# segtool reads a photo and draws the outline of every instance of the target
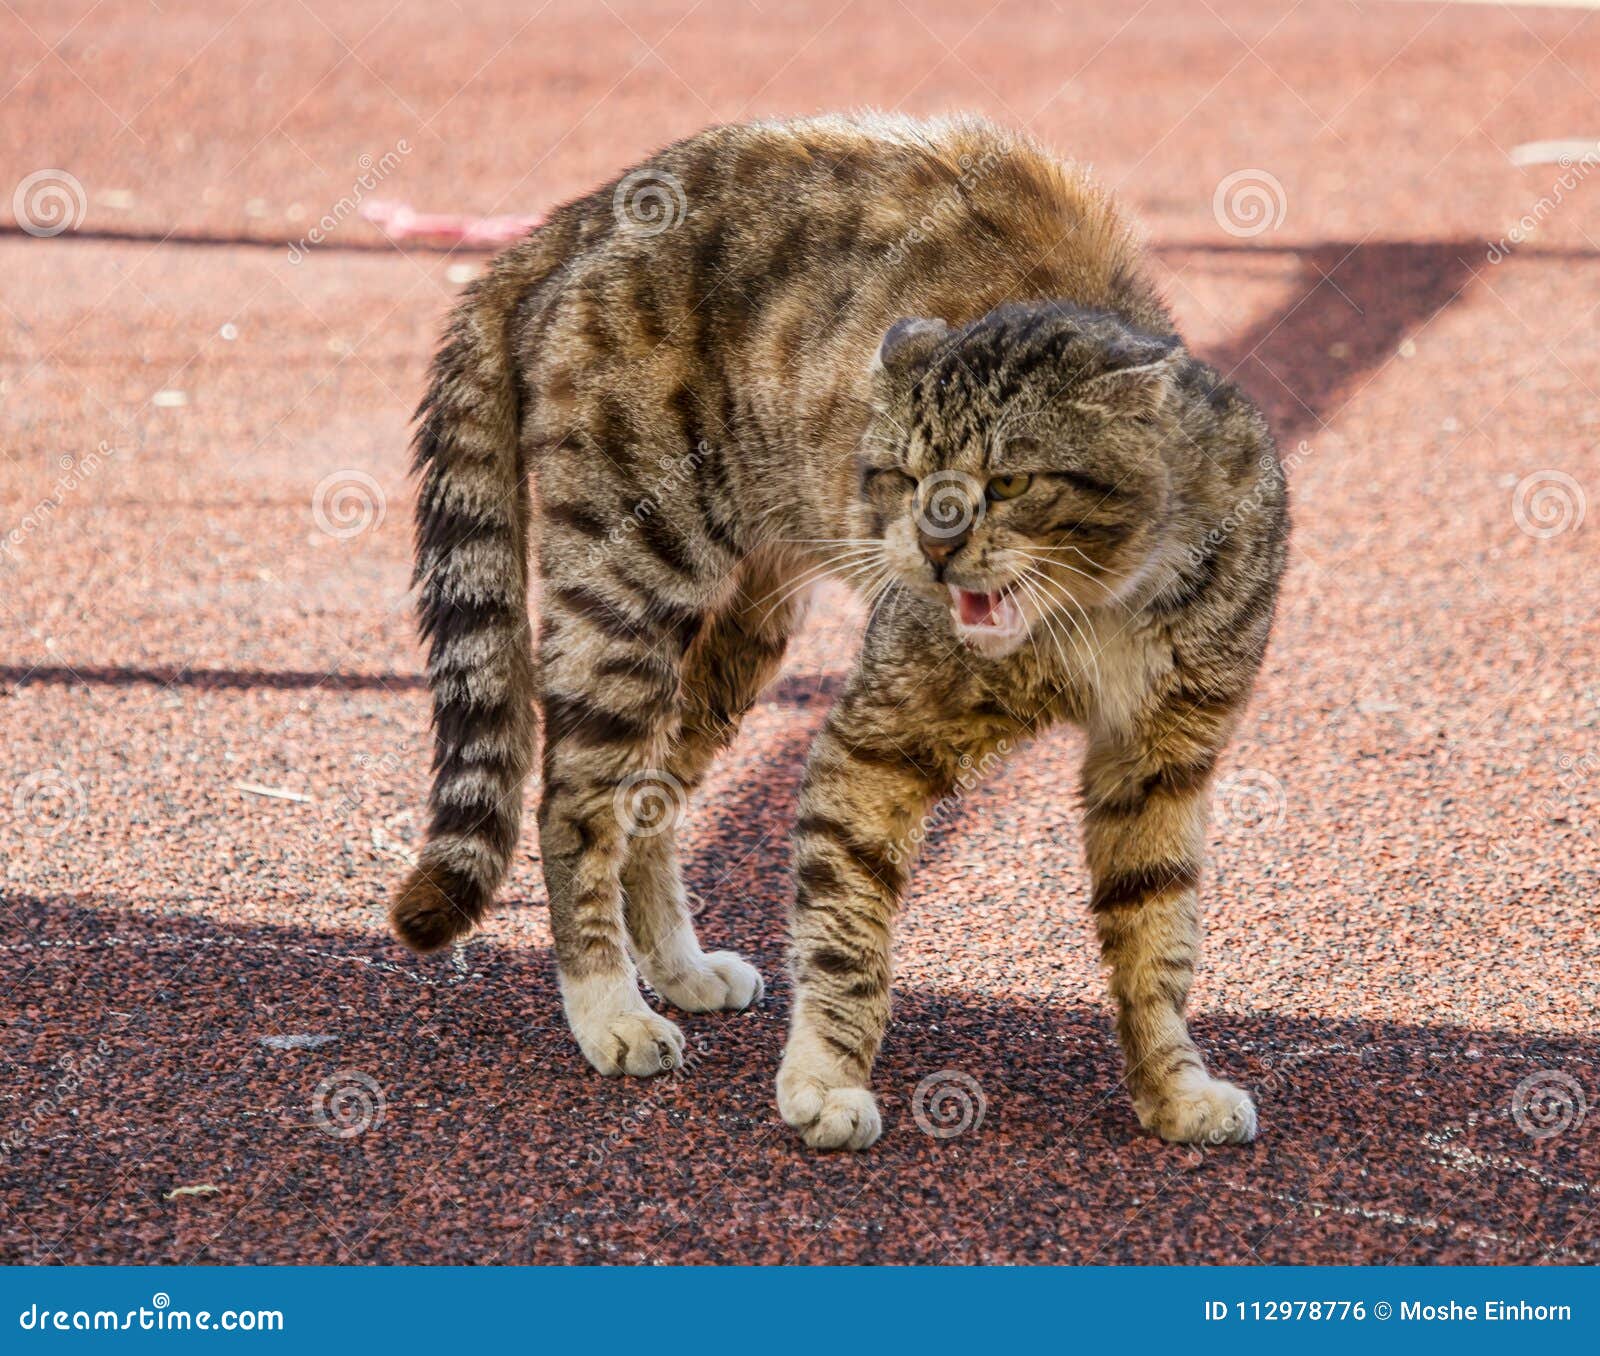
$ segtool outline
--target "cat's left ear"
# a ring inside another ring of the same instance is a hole
[[[1129,362],[1082,382],[1071,394],[1069,403],[1075,409],[1105,419],[1155,420],[1177,400],[1179,374],[1184,354],[1181,344],[1129,354]]]
[[[943,319],[914,317],[897,320],[887,331],[874,355],[871,366],[872,375],[884,373],[894,376],[907,374],[927,359],[951,334],[951,327]]]

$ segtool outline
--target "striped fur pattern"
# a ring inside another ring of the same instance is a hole
[[[1081,171],[983,122],[853,117],[717,128],[669,148],[627,176],[566,208],[499,260],[456,311],[421,412],[418,572],[437,740],[429,838],[392,909],[397,935],[421,951],[445,945],[480,921],[514,854],[538,706],[543,729],[538,826],[564,1009],[583,1055],[603,1074],[652,1074],[682,1059],[681,1030],[644,1000],[639,980],[679,1010],[741,1009],[762,999],[762,978],[738,955],[701,949],[678,867],[673,831],[684,806],[781,660],[811,582],[833,574],[873,604],[858,663],[811,751],[795,828],[794,1013],[777,1087],[780,1112],[811,1146],[865,1148],[882,1130],[869,1075],[889,1017],[892,929],[931,808],[1060,719],[1089,732],[1082,792],[1091,892],[1137,1115],[1169,1140],[1247,1140],[1256,1126],[1249,1096],[1207,1074],[1183,1020],[1198,938],[1197,905],[1208,785],[1263,655],[1286,548],[1285,485],[1268,430],[1245,397],[1185,351],[1142,270],[1135,235]],[[537,644],[526,602],[537,578]]]

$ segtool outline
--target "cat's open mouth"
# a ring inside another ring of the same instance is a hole
[[[1027,634],[1027,624],[1010,587],[995,591],[972,590],[951,584],[950,588],[953,622],[957,635],[971,647],[992,655],[1004,654],[1015,648]]]

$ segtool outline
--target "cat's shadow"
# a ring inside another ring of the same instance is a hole
[[[0,984],[11,994],[0,1115],[18,1131],[0,1176],[0,1247],[26,1254],[17,1219],[53,1245],[40,1205],[68,1192],[105,1257],[315,1260],[417,1260],[405,1240],[427,1236],[426,1260],[549,1260],[603,1247],[667,1257],[679,1245],[703,1260],[747,1260],[748,1230],[784,1219],[818,1232],[850,1219],[852,1256],[866,1257],[898,1228],[937,1233],[959,1258],[1015,1212],[1048,1234],[1061,1203],[1090,1191],[1132,1216],[1145,1200],[1215,1219],[1217,1191],[1333,1201],[1333,1209],[1429,1219],[1447,1207],[1536,1221],[1538,1235],[1589,1256],[1589,1183],[1600,1176],[1600,1145],[1592,1135],[1530,1136],[1515,1105],[1532,1077],[1594,1096],[1600,1039],[1246,1011],[1201,1013],[1194,1028],[1216,1071],[1254,1090],[1264,1130],[1256,1146],[1210,1152],[1160,1145],[1139,1131],[1123,1089],[1108,1010],[1098,1004],[899,983],[893,1025],[874,1077],[889,1131],[868,1156],[809,1155],[776,1117],[772,1090],[791,992],[780,975],[757,1011],[676,1016],[689,1038],[688,1068],[658,1080],[603,1079],[586,1068],[563,1025],[549,948],[502,924],[453,953],[416,961],[355,911],[349,928],[221,921],[193,915],[24,897],[11,899],[9,942],[0,946]],[[170,1182],[218,1180],[248,1205],[192,1238],[159,1198]],[[282,1258],[274,1210],[298,1219],[307,1200],[325,1231]],[[504,1217],[527,1229],[492,1247],[464,1221]],[[1263,1238],[1230,1243],[1243,1261]],[[1409,1260],[1451,1240],[1427,1237]]]

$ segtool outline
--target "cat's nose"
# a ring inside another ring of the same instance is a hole
[[[925,533],[919,533],[919,540],[922,552],[934,568],[936,577],[940,577],[944,566],[966,541],[967,534],[963,532],[953,536],[935,536]]]

